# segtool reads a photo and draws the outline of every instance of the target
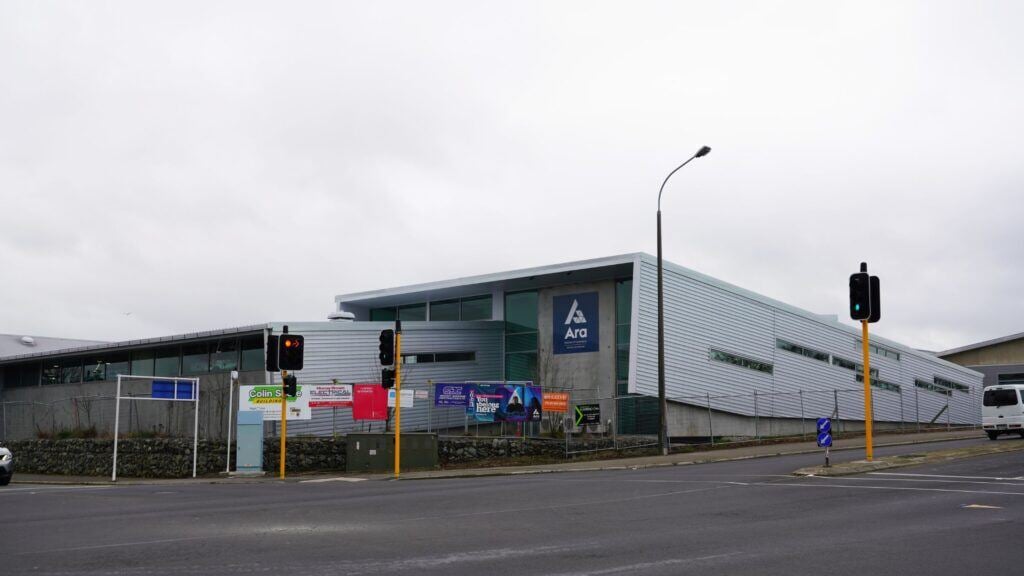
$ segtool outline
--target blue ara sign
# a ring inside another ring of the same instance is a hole
[[[558,296],[553,297],[553,354],[562,354],[599,351],[599,343],[598,292],[593,292]]]
[[[820,447],[829,447],[832,445],[831,424],[830,418],[819,418],[817,421],[817,445]]]

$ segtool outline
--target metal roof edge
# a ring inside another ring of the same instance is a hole
[[[509,271],[423,283],[335,296],[335,303],[354,302],[375,298],[396,296],[469,285],[494,283],[532,276],[537,276],[569,271],[595,268],[634,263],[639,253],[626,253],[612,256]]]
[[[938,352],[935,354],[938,356],[946,356],[1004,343],[1020,339],[1024,339],[1024,332],[1014,334],[984,341]]]
[[[127,348],[157,344],[183,341],[193,339],[199,339],[217,336],[250,332],[267,328],[270,324],[256,324],[215,330],[195,332],[166,336],[106,343],[36,352],[32,353],[0,357],[0,363],[6,363],[50,356],[62,356],[100,350],[108,350],[112,351]]]

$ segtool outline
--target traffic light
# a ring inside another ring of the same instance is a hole
[[[394,387],[395,383],[395,373],[394,369],[384,368],[381,372],[381,384],[382,388],[388,389]]]
[[[278,343],[279,337],[275,335],[269,335],[266,344],[265,358],[266,370],[268,372],[278,372]]]
[[[304,337],[300,335],[285,334],[280,336],[279,340],[278,357],[278,367],[282,370],[301,370],[303,366]]]
[[[379,358],[381,366],[390,366],[394,364],[395,342],[395,332],[391,329],[387,329],[380,332],[379,339]]]
[[[880,282],[878,276],[870,276],[870,301],[871,313],[868,319],[869,323],[877,322],[880,318]]]
[[[285,376],[283,380],[284,393],[287,396],[295,397],[297,394],[297,379],[295,375],[291,374]]]
[[[860,272],[851,275],[849,281],[850,313],[851,318],[855,320],[868,320],[871,316],[871,299],[870,280],[869,275],[865,272]]]

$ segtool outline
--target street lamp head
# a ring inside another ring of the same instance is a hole
[[[695,155],[696,159],[704,156],[711,152],[711,148],[707,146],[702,146],[697,152]]]

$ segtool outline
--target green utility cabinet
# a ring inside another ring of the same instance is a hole
[[[394,470],[394,433],[349,433],[346,437],[346,471],[351,472],[386,472]],[[438,456],[437,435],[432,433],[402,433],[401,438],[401,471],[436,468],[438,464]]]

